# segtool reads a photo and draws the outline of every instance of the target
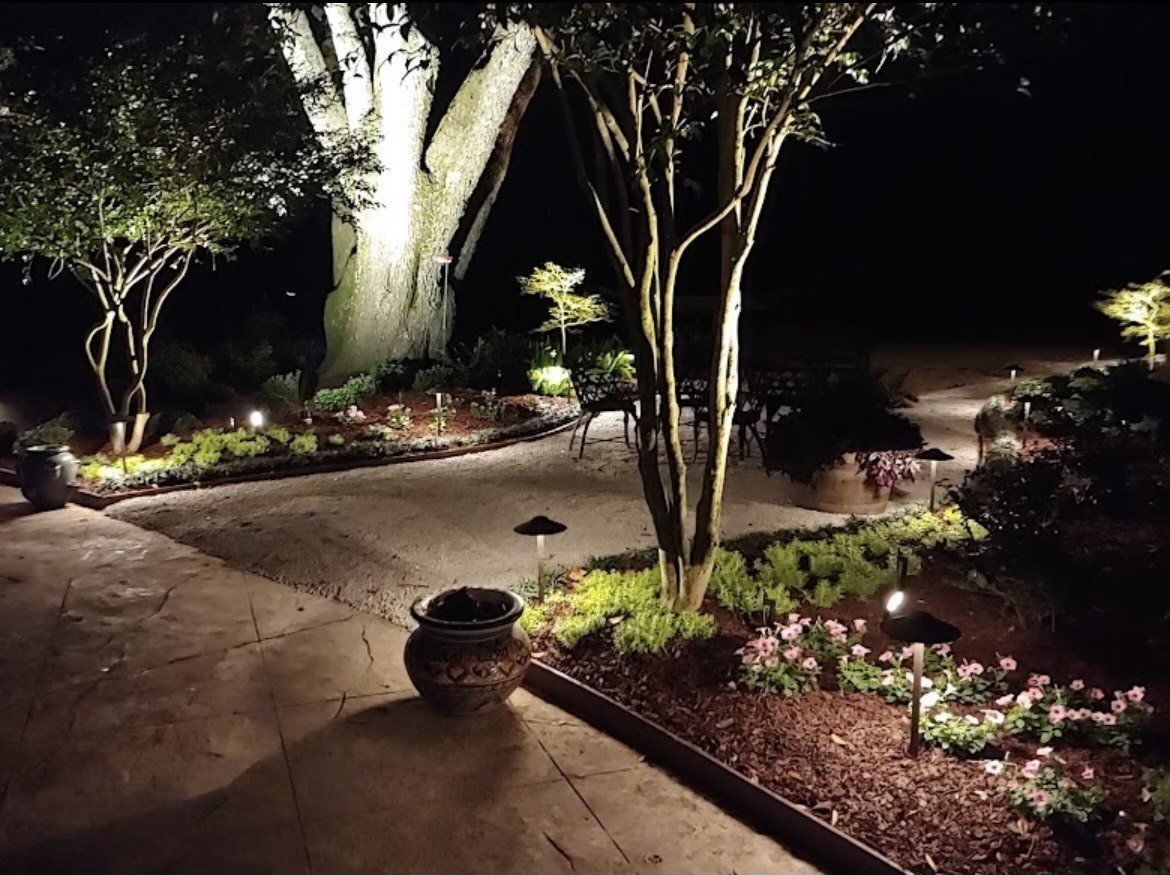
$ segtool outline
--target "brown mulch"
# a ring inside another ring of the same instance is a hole
[[[997,873],[1071,871],[1094,873],[1112,871],[1127,858],[1124,843],[1145,806],[1140,802],[1141,766],[1118,750],[1058,745],[1056,753],[1075,772],[1091,764],[1109,793],[1108,811],[1130,811],[1081,835],[1056,835],[1048,826],[1024,820],[1007,804],[1001,781],[985,773],[983,759],[968,759],[927,748],[913,761],[904,754],[909,722],[904,707],[889,705],[876,696],[827,689],[792,698],[732,688],[739,661],[735,653],[752,631],[743,621],[709,602],[706,607],[717,617],[719,631],[711,641],[679,643],[672,651],[650,657],[615,653],[606,637],[590,637],[567,652],[547,634],[534,642],[541,660],[601,691],[888,856],[916,872]],[[1061,643],[1061,630],[1011,623],[990,597],[937,582],[930,588],[930,609],[959,624],[964,632],[956,654],[991,662],[996,652],[1017,655],[1022,671],[1049,671],[1058,682],[1079,676],[1112,689],[1148,680],[1154,705],[1168,701],[1160,659],[1149,667],[1149,677],[1115,677]],[[867,617],[870,625],[864,643],[876,652],[889,644],[878,628],[880,606],[847,600],[822,613],[827,617]],[[1032,758],[1036,744],[1011,741],[1001,750],[985,750],[986,757]]]

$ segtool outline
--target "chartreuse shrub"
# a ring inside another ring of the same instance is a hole
[[[803,602],[827,609],[845,596],[864,599],[897,584],[899,555],[906,555],[911,571],[920,563],[920,554],[941,545],[949,545],[986,536],[981,527],[969,524],[957,511],[948,508],[940,514],[917,512],[865,523],[853,530],[778,540],[766,548],[751,569],[741,553],[720,548],[708,592],[722,606],[746,615],[766,617],[787,613]]]
[[[660,652],[674,637],[701,639],[711,637],[716,630],[713,617],[692,612],[675,613],[664,610],[660,602],[660,582],[658,569],[653,568],[636,572],[608,571],[595,570],[588,573],[566,597],[567,611],[554,623],[553,634],[562,645],[572,648],[583,639],[612,626],[614,647],[620,652],[649,653]]]

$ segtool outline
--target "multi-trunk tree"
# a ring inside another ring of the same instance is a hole
[[[677,611],[700,607],[716,558],[729,443],[739,386],[739,323],[743,276],[782,147],[791,140],[821,141],[815,102],[844,91],[864,88],[871,74],[898,56],[932,45],[965,26],[942,4],[814,3],[647,3],[613,4],[509,4],[503,14],[530,23],[559,94],[569,130],[569,153],[599,223],[621,288],[637,370],[639,400],[638,467],[659,546],[663,602]],[[681,437],[675,326],[675,292],[697,242],[711,234],[721,240],[721,262],[710,327],[713,341],[709,366],[708,439],[696,501],[692,504]],[[685,203],[682,175],[712,180],[715,199],[705,204]],[[689,148],[705,136],[713,136],[718,147],[711,152]],[[714,154],[714,165],[702,166],[706,154]]]
[[[23,260],[30,283],[38,260],[48,266],[50,275],[71,274],[89,295],[100,315],[84,337],[84,351],[108,414],[115,451],[136,451],[148,416],[147,394],[151,344],[166,305],[200,258],[228,257],[237,245],[257,242],[274,232],[292,210],[319,194],[352,207],[360,203],[361,187],[335,188],[338,168],[361,172],[371,163],[359,146],[339,140],[330,151],[281,117],[279,96],[267,88],[261,56],[236,67],[221,46],[212,58],[181,41],[163,49],[138,43],[112,46],[76,77],[46,77],[35,59],[21,55],[8,73],[0,111],[0,258]]]
[[[333,288],[326,302],[325,323],[328,352],[320,373],[323,381],[334,382],[389,358],[440,356],[450,339],[454,307],[437,258],[452,251],[456,279],[464,276],[505,172],[519,121],[540,78],[531,29],[519,22],[494,30],[483,58],[470,69],[449,101],[440,107],[435,94],[441,58],[438,39],[430,34],[432,21],[416,19],[411,11],[429,4],[329,3],[308,9],[300,5],[276,4],[269,10],[289,67],[301,89],[304,108],[315,132],[327,146],[339,137],[359,136],[368,142],[380,164],[359,181],[373,197],[367,208],[333,218]]]

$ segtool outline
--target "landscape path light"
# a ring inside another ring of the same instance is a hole
[[[930,468],[930,488],[929,509],[932,513],[936,508],[936,491],[938,467],[939,463],[953,460],[953,456],[935,447],[930,447],[919,451],[916,455],[916,459],[929,462]]]
[[[1093,351],[1093,360],[1094,364],[1099,363],[1100,361],[1102,349],[1100,348],[1095,348]]]
[[[1012,385],[1016,382],[1018,374],[1024,370],[1019,364],[1012,364],[1005,366],[1004,370],[1008,373]]]
[[[916,757],[920,744],[920,720],[925,646],[954,642],[960,635],[960,629],[923,610],[901,611],[905,606],[905,595],[899,589],[887,601],[887,614],[880,627],[884,633],[892,639],[912,647],[913,670],[909,745],[908,752],[911,757]]]
[[[249,415],[249,425],[253,431],[257,431],[263,427],[264,423],[264,418],[263,413],[259,410],[253,410]]]
[[[537,560],[537,589],[538,599],[543,600],[544,594],[543,565],[546,557],[545,548],[545,537],[562,533],[568,529],[566,525],[542,515],[538,515],[514,528],[517,534],[536,538]]]

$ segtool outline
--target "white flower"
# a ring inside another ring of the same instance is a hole
[[[1004,765],[1003,761],[997,760],[990,760],[984,765],[985,773],[996,776],[1002,774],[1004,770]]]
[[[932,691],[923,695],[920,700],[923,708],[930,709],[937,705],[940,700],[939,693]]]

